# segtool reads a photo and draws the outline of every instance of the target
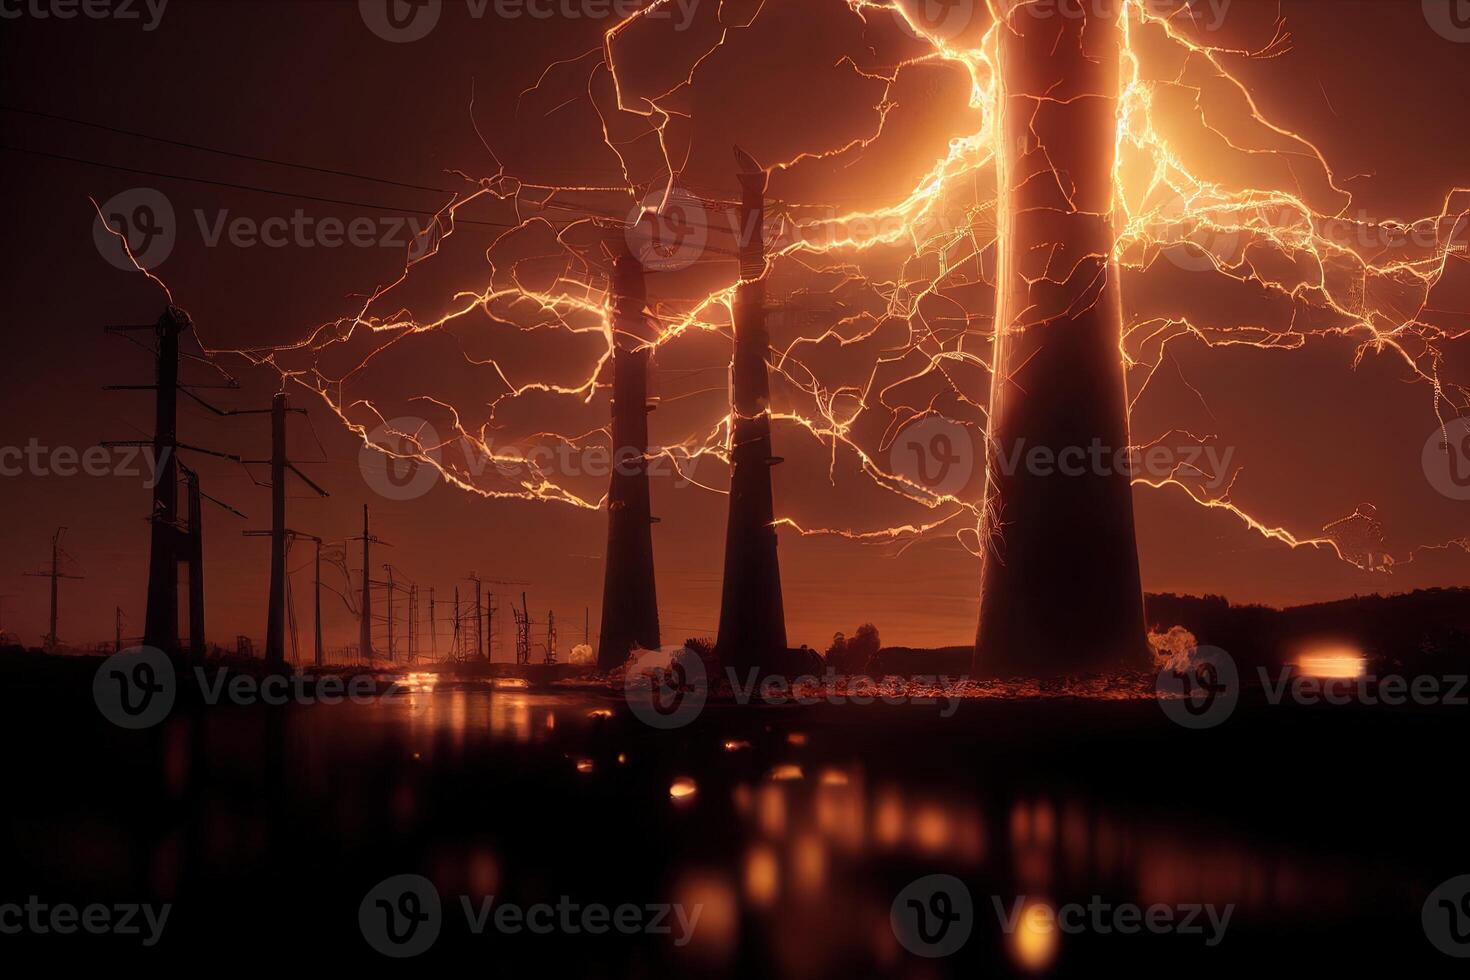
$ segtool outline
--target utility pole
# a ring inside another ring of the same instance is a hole
[[[411,584],[409,589],[407,630],[408,636],[407,657],[410,664],[417,664],[417,649],[416,645],[417,635],[418,601],[417,584]]]
[[[474,583],[475,589],[474,610],[475,608],[476,659],[482,659],[485,655],[481,624],[483,623],[482,598],[482,582],[473,571],[469,577]]]
[[[549,611],[547,623],[547,649],[545,661],[546,664],[556,664],[557,634],[554,611]]]
[[[115,643],[114,652],[121,652],[122,648],[122,627],[123,615],[121,607],[115,607]]]
[[[322,540],[318,536],[315,540],[314,594],[314,665],[319,668],[324,665],[324,654],[322,632],[321,605],[321,560]]]
[[[272,449],[269,460],[248,460],[247,463],[269,463],[271,469],[272,525],[270,532],[245,532],[247,536],[270,536],[271,542],[270,585],[265,656],[268,667],[283,668],[285,663],[286,581],[286,551],[288,537],[311,537],[288,529],[286,525],[286,475],[289,470],[322,498],[330,494],[305,476],[287,456],[287,413],[305,414],[305,409],[289,409],[286,393],[277,391],[268,410],[271,417]],[[265,410],[238,411],[232,414],[264,414]]]
[[[526,593],[523,591],[518,642],[518,663],[529,664],[530,650],[530,623]]]
[[[50,582],[49,632],[43,639],[43,648],[48,652],[54,652],[59,646],[58,633],[58,581],[64,579],[81,580],[83,576],[62,573],[60,569],[60,559],[62,554],[61,541],[67,529],[66,527],[59,527],[53,536],[49,571],[22,573],[27,577],[49,578]]]
[[[155,417],[152,441],[106,441],[103,446],[151,446],[155,468],[152,505],[149,518],[151,529],[148,589],[143,643],[170,653],[178,651],[178,565],[183,561],[189,564],[190,654],[201,659],[205,646],[203,593],[201,496],[243,518],[238,510],[199,492],[198,475],[179,461],[179,450],[188,450],[238,462],[240,457],[180,443],[177,430],[177,405],[180,392],[217,415],[235,414],[215,407],[194,393],[194,388],[239,388],[232,377],[223,385],[186,385],[180,383],[180,336],[192,329],[192,322],[184,311],[171,305],[154,324],[110,326],[105,331],[115,334],[150,332],[155,336],[155,377],[153,385],[108,385],[103,390],[151,390],[155,392]],[[188,523],[186,531],[179,515],[178,481],[181,469],[188,484]]]
[[[491,591],[488,596],[484,613],[484,623],[486,632],[485,651],[486,662],[493,661],[495,637],[495,619],[498,608],[497,598],[495,592]],[[477,579],[477,589],[479,584],[496,585],[526,586],[532,583],[523,580]],[[514,605],[512,600],[512,608],[514,612]]]
[[[461,654],[461,626],[460,599],[458,586],[456,585],[454,591],[453,624],[453,640],[451,650],[451,659],[457,662]]]
[[[433,587],[429,588],[429,627],[431,647],[431,660],[437,661],[437,634],[435,622],[436,608],[435,591]]]
[[[363,507],[363,532],[361,536],[349,540],[362,540],[362,585],[360,607],[361,615],[360,619],[359,642],[360,657],[370,662],[373,658],[372,635],[371,631],[372,617],[372,607],[370,569],[370,544],[381,544],[388,547],[388,543],[372,535],[369,529],[369,513],[366,503]]]
[[[395,661],[394,648],[394,589],[393,566],[385,563],[383,567],[387,573],[387,580],[386,584],[387,590],[387,658],[390,663]]]

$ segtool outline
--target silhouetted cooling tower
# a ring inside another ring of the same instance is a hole
[[[1010,7],[1008,29],[999,30],[1001,145],[998,179],[1002,194],[996,342],[987,446],[986,541],[974,670],[977,676],[1048,675],[1144,665],[1148,662],[1129,475],[1114,465],[1128,444],[1125,382],[1120,351],[1121,314],[1111,215],[1121,34],[1115,14],[1078,11],[1078,16],[1040,17],[1024,6]],[[1052,451],[1058,465],[1028,468],[1028,454],[1038,448]]]
[[[612,321],[614,349],[612,423],[613,465],[608,498],[608,535],[598,665],[607,670],[623,664],[634,646],[657,649],[660,636],[655,586],[650,495],[647,472],[648,423],[647,376],[651,352],[643,268],[637,259],[625,254],[616,261],[612,276]]]
[[[770,344],[765,315],[763,219],[767,175],[754,161],[737,149],[743,170],[739,175],[742,191],[740,254],[740,279],[734,302],[735,343],[731,373],[731,476],[722,600],[717,646],[723,663],[741,668],[770,666],[774,654],[785,651],[787,643],[773,507],[771,467],[780,461],[773,456],[769,409],[770,393],[767,360]]]

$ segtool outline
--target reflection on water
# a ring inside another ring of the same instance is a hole
[[[964,730],[930,726],[903,738],[843,723],[850,714],[709,712],[687,730],[654,732],[606,696],[445,682],[430,674],[409,674],[385,697],[367,704],[315,705],[273,715],[220,711],[160,728],[160,791],[166,807],[196,816],[147,840],[146,879],[162,894],[186,897],[204,881],[231,882],[291,838],[312,852],[351,854],[348,868],[334,868],[345,892],[405,869],[429,875],[443,895],[503,895],[519,900],[676,901],[702,910],[687,948],[665,943],[635,957],[642,964],[787,977],[842,975],[998,975],[1065,970],[1070,950],[1099,940],[1048,927],[1057,909],[1099,896],[1112,903],[1235,905],[1232,930],[1287,930],[1350,921],[1367,895],[1401,885],[1398,868],[1343,859],[1341,849],[1311,847],[1331,808],[1307,818],[1283,810],[1273,825],[1238,825],[1196,804],[1162,805],[1154,786],[1182,780],[1237,779],[1237,792],[1250,792],[1257,777],[1178,753],[1197,744],[1152,715],[1163,735],[1148,745],[1160,763],[1138,762],[1136,782],[1120,789],[1089,781],[1086,759],[1067,764],[1033,754],[1034,740],[991,731],[989,717],[970,722],[986,736],[953,750],[927,741]],[[893,899],[910,881],[941,871],[964,880],[974,901],[975,933],[964,959],[916,966],[889,926]],[[76,846],[69,852],[35,857],[62,867],[84,854],[90,874],[129,881],[119,797],[94,812],[44,814]]]
[[[1351,679],[1363,676],[1366,666],[1366,658],[1360,650],[1348,644],[1333,643],[1321,645],[1302,652],[1295,661],[1300,674],[1321,679]]]

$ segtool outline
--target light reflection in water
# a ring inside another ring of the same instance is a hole
[[[693,955],[729,964],[747,929],[761,929],[776,967],[785,975],[814,975],[854,950],[900,969],[908,956],[894,944],[887,920],[895,878],[902,882],[939,869],[958,875],[970,885],[980,928],[1011,969],[1047,971],[1061,955],[1061,933],[1045,921],[1047,903],[1085,901],[1094,893],[1115,902],[1237,904],[1240,916],[1309,922],[1350,910],[1355,890],[1341,868],[1294,855],[1265,854],[1242,839],[1131,812],[1108,812],[1094,800],[1032,792],[1013,797],[981,795],[967,774],[952,786],[889,774],[875,781],[861,763],[824,757],[822,739],[799,745],[778,730],[767,739],[708,735],[713,769],[694,763],[660,773],[652,791],[686,812],[712,813],[729,806],[740,826],[726,855],[702,851],[698,868],[681,867],[668,882],[676,894],[705,902]],[[412,733],[445,728],[458,737],[477,730],[516,744],[555,742],[563,765],[598,775],[585,786],[637,779],[658,753],[638,751],[638,766],[610,766],[617,730],[605,714],[579,695],[455,688],[442,684],[413,694],[423,702],[406,711],[404,701],[383,706]],[[990,911],[992,895],[1032,898],[1015,931],[1002,936]],[[504,886],[492,855],[467,852],[476,893]],[[394,801],[394,822],[406,827],[420,817],[417,802],[406,788]],[[791,945],[777,926],[800,923],[809,942]],[[774,740],[787,760],[795,748],[799,762],[760,758]],[[739,916],[741,905],[759,915]]]
[[[1353,679],[1361,676],[1365,673],[1366,659],[1361,650],[1347,644],[1326,644],[1306,650],[1297,657],[1296,665],[1301,674],[1323,679]]]
[[[1045,900],[1033,899],[1025,903],[1018,918],[1015,930],[1008,936],[1008,951],[1018,966],[1025,970],[1034,972],[1044,970],[1055,960],[1060,942],[1060,931],[1056,928],[1054,908]]]

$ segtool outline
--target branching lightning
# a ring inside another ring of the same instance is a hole
[[[729,335],[738,267],[722,236],[740,234],[733,201],[695,193],[687,184],[689,96],[721,48],[739,43],[778,0],[718,5],[714,42],[688,56],[688,74],[661,92],[638,92],[620,55],[625,38],[669,0],[656,0],[605,32],[600,47],[551,64],[516,99],[517,110],[572,77],[599,120],[596,137],[615,159],[621,181],[559,184],[511,175],[481,134],[496,171],[485,177],[458,172],[466,185],[413,247],[401,275],[369,292],[349,315],[317,326],[295,345],[230,351],[312,391],[367,445],[441,469],[445,479],[468,492],[596,510],[606,504],[494,438],[497,415],[524,399],[565,399],[587,405],[607,390],[614,342],[606,277],[607,243],[692,201],[708,226],[698,263],[731,270],[721,285],[703,295],[658,301],[648,311],[650,335],[637,341],[661,349],[703,332]],[[1451,189],[1434,216],[1369,219],[1312,141],[1269,120],[1228,62],[1277,57],[1291,48],[1284,24],[1256,50],[1210,46],[1192,27],[1188,2],[1165,14],[1156,0],[1120,0],[1126,12],[1118,114],[1114,212],[1115,250],[1103,267],[1120,271],[1125,295],[1149,276],[1179,268],[1257,297],[1260,321],[1220,325],[1182,314],[1129,319],[1120,353],[1129,381],[1130,410],[1139,407],[1184,341],[1218,348],[1296,349],[1338,337],[1354,342],[1351,368],[1369,357],[1391,356],[1419,386],[1441,425],[1470,411],[1470,386],[1445,376],[1445,349],[1470,334],[1470,314],[1434,309],[1435,293],[1470,241],[1470,186]],[[835,482],[839,466],[853,466],[876,486],[926,509],[926,520],[870,529],[807,527],[788,517],[778,521],[802,534],[829,534],[902,548],[935,533],[953,534],[975,555],[983,551],[980,495],[935,491],[889,466],[885,452],[904,426],[927,417],[967,413],[956,422],[983,433],[995,279],[997,126],[996,15],[970,32],[938,31],[895,0],[846,0],[845,12],[873,30],[904,28],[925,50],[892,66],[866,66],[846,57],[837,67],[876,87],[871,127],[837,146],[807,149],[769,165],[777,175],[814,165],[854,161],[887,133],[901,77],[922,65],[962,71],[975,131],[956,137],[902,198],[876,208],[839,211],[808,203],[772,201],[765,277],[788,276],[807,285],[790,293],[789,309],[805,308],[814,327],[771,352],[778,440],[788,454],[821,448]],[[428,389],[413,397],[450,425],[438,438],[383,428],[392,413],[350,388],[397,346],[431,334],[454,339],[459,331],[515,331],[562,338],[593,352],[583,366],[528,377],[502,359],[459,350],[466,364],[499,379],[484,422],[465,421],[459,408]],[[1343,526],[1377,525],[1371,507],[1308,534],[1272,525],[1232,502],[1238,469],[1210,489],[1197,469],[1183,463],[1170,473],[1138,477],[1134,485],[1186,496],[1285,547],[1327,549],[1359,567],[1383,570],[1407,560],[1344,544]],[[488,284],[453,293],[437,317],[418,319],[399,296],[462,228],[461,215],[474,205],[510,209],[516,219],[487,246]],[[1182,116],[1232,154],[1265,159],[1284,177],[1268,186],[1238,188],[1202,175],[1166,122]],[[687,476],[703,458],[728,462],[729,411],[656,454]],[[876,345],[884,342],[860,381],[834,382],[815,357],[816,351]],[[606,427],[585,432],[538,432],[518,444],[550,443],[579,449],[611,438]],[[1176,429],[1158,436],[1204,447],[1218,436]],[[1047,268],[1046,279],[1065,282],[1075,267]],[[1239,118],[1215,119],[1226,102],[1240,107]],[[1470,547],[1466,538],[1426,547]]]

